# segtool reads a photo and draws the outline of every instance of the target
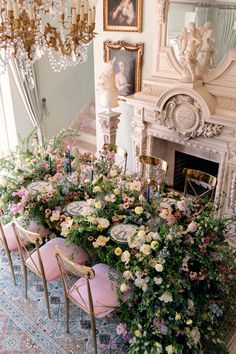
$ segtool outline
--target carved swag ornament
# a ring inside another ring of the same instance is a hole
[[[166,126],[171,130],[175,131],[182,137],[187,140],[201,136],[209,138],[212,138],[221,134],[223,130],[223,126],[209,123],[205,122],[203,117],[201,108],[198,102],[191,97],[187,95],[178,95],[171,98],[167,103],[163,112],[155,111],[155,119],[158,124]]]

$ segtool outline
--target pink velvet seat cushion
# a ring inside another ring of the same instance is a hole
[[[69,245],[64,239],[60,238],[56,238],[49,241],[40,248],[40,253],[42,260],[44,268],[46,281],[50,281],[54,280],[60,276],[60,272],[55,254],[55,247],[57,244],[65,256],[71,258],[75,263],[84,264],[88,260],[88,256],[87,252],[80,247],[76,245]],[[38,256],[35,250],[31,255],[26,261],[26,265],[35,273],[38,274],[40,269]]]
[[[45,228],[44,226],[40,224],[35,221],[34,220],[30,221],[29,225],[25,224],[22,217],[17,218],[18,223],[28,230],[32,232],[39,233],[43,239],[45,237],[50,233],[50,230]],[[3,229],[6,239],[8,247],[10,252],[17,250],[17,242],[15,234],[13,227],[13,223],[11,222],[3,226]]]
[[[95,272],[95,276],[94,279],[89,280],[90,284],[93,302],[94,310],[95,317],[98,318],[106,316],[109,313],[115,309],[113,308],[119,307],[119,303],[117,293],[116,273],[108,265],[100,263],[92,267]],[[70,296],[85,310],[89,313],[89,306],[86,279],[82,278],[75,282],[73,286],[69,292]]]

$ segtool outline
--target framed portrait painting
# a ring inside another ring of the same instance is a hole
[[[115,43],[108,41],[104,41],[104,61],[107,62],[115,58],[114,66],[115,76],[115,81],[119,96],[128,96],[133,94],[141,90],[142,59],[144,47],[143,43],[131,44],[124,41],[120,41]]]
[[[142,12],[143,0],[104,0],[104,11],[103,15],[104,21],[104,31],[125,31],[142,32]]]

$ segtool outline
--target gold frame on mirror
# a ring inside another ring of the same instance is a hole
[[[122,3],[125,0],[103,0],[103,27],[104,31],[111,31],[134,32],[142,32],[142,28],[143,6],[143,0],[132,0],[132,4],[134,12],[134,17],[133,21],[126,16],[122,15],[123,11],[122,8]],[[116,12],[118,11],[122,16],[122,19],[117,18],[112,20],[112,13]]]
[[[115,43],[108,41],[104,41],[104,61],[107,62],[115,57],[120,61],[115,62],[114,67],[115,73],[117,76],[118,72],[116,69],[116,64],[118,66],[120,62],[123,61],[123,64],[126,63],[126,71],[128,68],[129,75],[127,75],[128,79],[132,84],[127,86],[132,86],[127,94],[122,93],[118,91],[118,95],[122,97],[128,96],[133,94],[141,90],[142,66],[142,59],[144,51],[144,44],[142,43],[131,44],[124,41],[119,41]],[[134,58],[133,54],[135,54],[134,70],[132,70],[129,66],[132,62]],[[115,51],[115,53],[111,52]]]

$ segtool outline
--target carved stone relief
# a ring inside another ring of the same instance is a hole
[[[99,121],[102,130],[104,143],[115,144],[116,142],[116,137],[118,126],[120,119],[119,120],[120,113],[116,113],[112,112],[111,114],[101,113],[99,115]]]
[[[176,95],[171,98],[167,103],[163,112],[155,111],[155,119],[157,123],[166,126],[171,130],[173,130],[186,140],[197,137],[202,136],[210,138],[217,136],[221,134],[223,130],[223,126],[214,124],[206,123],[203,117],[201,108],[199,104],[196,100],[191,97],[187,95]]]

